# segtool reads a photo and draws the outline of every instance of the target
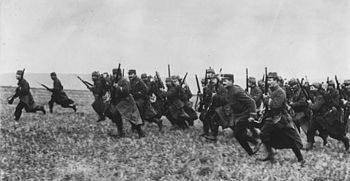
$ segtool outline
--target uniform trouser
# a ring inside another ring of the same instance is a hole
[[[272,142],[271,142],[274,131],[275,132],[282,128],[279,128],[277,124],[267,123],[265,123],[261,130],[262,132],[262,137],[261,135],[262,141],[266,147],[267,151],[268,149],[269,154],[272,154]],[[289,146],[292,150],[296,156],[299,161],[303,160],[303,157],[298,146],[296,141],[292,140],[290,140],[289,144],[290,144]]]
[[[55,103],[59,104],[57,102],[52,99],[49,101],[49,108],[52,113],[52,111],[54,106],[54,102]],[[60,103],[61,107],[66,108],[70,108],[74,109],[74,106],[73,106],[69,104],[61,104]]]
[[[15,120],[19,120],[20,116],[21,117],[23,107],[26,111],[27,112],[32,112],[36,113],[35,112],[43,109],[42,108],[41,106],[36,106],[35,108],[31,109],[26,105],[28,104],[26,104],[21,101],[20,101],[16,107],[15,114],[14,112],[15,118]]]
[[[317,117],[315,117],[311,122],[311,124],[307,134],[307,142],[312,143],[316,142],[315,141],[314,139],[317,129],[319,132],[321,137],[324,136],[328,136],[328,135],[333,138],[338,140],[343,141],[345,139],[345,135],[340,133],[341,134],[336,134],[327,132],[323,126],[319,123],[325,118],[319,116]]]
[[[253,152],[251,148],[248,143],[249,142],[254,143],[252,144],[257,144],[257,142],[253,137],[248,135],[247,133],[247,129],[251,127],[251,123],[248,120],[248,116],[242,116],[236,120],[237,122],[235,126],[234,127],[234,135],[237,140],[240,144],[250,156],[251,154],[252,156]]]

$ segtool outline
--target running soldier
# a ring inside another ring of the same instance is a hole
[[[24,70],[18,70],[16,74],[16,78],[18,81],[16,90],[15,95],[8,99],[8,104],[12,104],[14,100],[18,97],[19,97],[20,100],[17,106],[14,114],[15,118],[15,121],[18,121],[20,118],[22,113],[22,109],[26,109],[26,112],[34,113],[37,111],[42,111],[44,115],[46,112],[43,106],[36,105],[36,104],[30,91],[30,87],[28,82],[24,79]]]
[[[156,112],[151,104],[149,95],[150,89],[151,88],[147,86],[144,81],[139,78],[136,74],[136,70],[132,69],[128,71],[128,72],[130,83],[130,92],[132,96],[133,96],[135,100],[140,113],[143,120],[156,123],[158,126],[160,132],[162,129],[162,120],[158,118],[157,117],[157,112]],[[147,80],[147,75],[144,74],[144,78],[146,78]]]
[[[49,102],[49,105],[50,113],[53,113],[54,102],[60,105],[64,108],[70,108],[74,110],[75,113],[77,109],[75,105],[74,104],[73,106],[74,102],[72,99],[68,98],[67,94],[64,92],[63,87],[55,72],[53,72],[50,74],[52,81],[53,79],[53,88],[48,90],[52,92],[51,99]]]
[[[264,94],[265,113],[263,120],[263,126],[261,130],[261,135],[262,141],[266,147],[267,153],[266,157],[257,160],[264,161],[274,161],[274,156],[272,148],[281,149],[288,148],[292,149],[298,160],[298,162],[304,163],[305,162],[299,148],[303,147],[302,146],[302,142],[295,125],[291,117],[288,113],[288,109],[291,107],[287,107],[287,99],[285,91],[279,86],[278,81],[278,77],[276,72],[270,72],[267,76],[269,89],[269,93],[266,95]]]

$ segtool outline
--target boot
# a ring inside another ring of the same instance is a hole
[[[75,113],[77,110],[76,105],[73,105],[72,108],[74,111]]]
[[[39,108],[40,112],[41,110],[44,115],[46,114],[46,112],[44,106],[40,106]]]
[[[342,141],[344,144],[346,152],[347,151],[349,150],[349,138],[345,137],[343,137]]]
[[[145,137],[145,135],[141,128],[141,125],[135,125],[135,127],[137,131],[139,138]]]
[[[160,119],[157,119],[156,117],[155,121],[159,128],[159,132],[163,131],[162,130],[163,125],[162,122],[164,122]]]
[[[310,142],[309,141],[303,149],[307,151],[314,149],[313,148],[313,143]]]
[[[99,119],[96,121],[99,122],[106,120],[105,119],[105,115],[99,115]]]
[[[274,162],[274,154],[272,150],[272,147],[269,145],[267,145],[265,144],[267,152],[267,156],[263,158],[259,158],[256,160],[263,161],[269,161]]]
[[[327,145],[328,142],[327,139],[328,136],[326,135],[320,135],[321,139],[322,137],[324,147],[326,145]]]

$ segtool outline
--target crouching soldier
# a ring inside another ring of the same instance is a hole
[[[45,115],[46,113],[46,112],[43,106],[36,105],[32,95],[30,91],[30,87],[28,82],[24,79],[24,70],[18,70],[16,74],[16,78],[18,81],[15,95],[12,96],[8,101],[9,104],[12,104],[15,98],[19,97],[20,100],[17,106],[14,115],[15,115],[15,119],[17,122],[20,118],[22,113],[22,109],[25,109],[26,111],[27,112],[34,113],[37,111],[42,111]]]

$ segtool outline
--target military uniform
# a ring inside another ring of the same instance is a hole
[[[347,151],[349,148],[349,140],[346,136],[346,123],[342,120],[342,116],[343,112],[339,108],[339,100],[332,100],[335,99],[339,99],[339,94],[333,90],[329,90],[328,93],[323,90],[320,83],[314,83],[313,86],[315,90],[313,91],[314,101],[313,103],[310,103],[310,106],[313,111],[313,118],[311,121],[311,125],[307,135],[307,139],[308,143],[305,149],[308,150],[312,149],[314,141],[314,137],[317,130],[325,133],[321,134],[326,134],[335,139],[339,140],[343,142]]]
[[[63,87],[60,81],[57,77],[55,72],[51,73],[51,75],[53,81],[53,85],[51,99],[49,102],[49,106],[51,114],[53,111],[54,103],[56,103],[60,105],[64,108],[70,108],[74,110],[76,113],[76,106],[71,104],[74,104],[74,101],[70,99],[69,98],[63,90]]]
[[[135,100],[140,113],[143,120],[146,120],[150,122],[154,122],[159,125],[159,130],[163,129],[162,128],[162,122],[161,120],[157,118],[157,113],[151,104],[149,97],[149,95],[150,87],[149,87],[145,84],[143,80],[142,80],[136,76],[136,70],[131,69],[128,73],[129,73],[130,87],[130,92],[132,96],[133,96]],[[135,75],[132,78],[131,75]]]
[[[94,103],[93,101],[92,106],[96,113],[98,114],[99,118],[97,121],[97,122],[105,120],[105,114],[104,114],[106,107],[106,103],[104,99],[105,94],[106,96],[107,90],[107,84],[103,78],[101,78],[100,74],[96,71],[95,70],[92,74],[93,85],[90,89],[90,90],[93,94],[94,98]]]
[[[15,98],[19,97],[20,100],[17,106],[14,114],[16,122],[17,121],[18,121],[21,116],[22,112],[22,108],[26,110],[26,112],[30,112],[34,113],[37,111],[41,111],[45,114],[46,112],[43,106],[36,105],[32,95],[30,91],[30,87],[29,84],[23,77],[24,72],[20,70],[18,72],[17,70],[18,81],[17,85],[19,86],[16,89],[16,93],[9,102],[11,105]]]
[[[261,161],[274,160],[272,149],[272,147],[278,149],[291,148],[297,158],[299,162],[304,162],[300,149],[302,146],[302,142],[300,136],[292,119],[288,112],[286,105],[287,105],[287,99],[285,91],[279,85],[276,81],[276,78],[277,73],[269,73],[268,77],[275,80],[269,84],[270,90],[269,95],[265,98],[264,103],[267,107],[266,113],[263,122],[264,124],[261,130],[261,137],[264,144],[268,153],[266,157],[261,159]]]

